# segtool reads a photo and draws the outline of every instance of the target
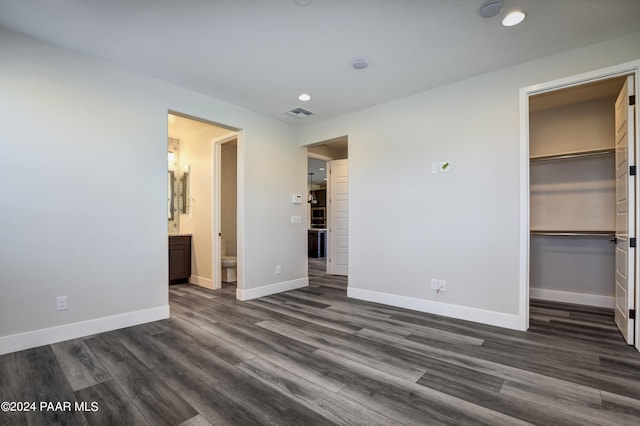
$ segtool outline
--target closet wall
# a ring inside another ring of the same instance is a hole
[[[530,298],[600,306],[613,307],[614,285],[614,245],[610,240],[614,237],[615,219],[614,110],[615,83],[609,93],[598,89],[587,95],[586,88],[565,90],[530,98],[530,226],[531,230],[530,263]]]

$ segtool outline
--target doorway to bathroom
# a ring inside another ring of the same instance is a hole
[[[214,288],[230,287],[237,286],[240,274],[238,264],[238,172],[238,136],[234,135],[223,138],[215,142],[215,171],[214,180],[215,188],[214,193],[215,203],[214,235],[216,239],[216,250],[214,250]]]
[[[177,276],[171,267],[180,264],[180,282],[192,284],[211,289],[222,288],[222,236],[225,235],[227,250],[237,258],[241,258],[241,248],[237,242],[239,233],[237,216],[242,214],[242,206],[237,203],[238,196],[237,175],[238,148],[241,144],[241,131],[195,117],[169,111],[168,116],[168,163],[169,277]],[[234,184],[224,185],[221,173],[231,173],[234,177]],[[241,289],[243,283],[236,272],[234,285]],[[221,156],[226,155],[233,150],[233,156],[223,160]],[[222,206],[221,192],[225,193],[225,206]],[[178,252],[176,242],[183,243]],[[223,144],[230,148],[222,151]],[[230,274],[235,271],[224,270]],[[233,209],[226,210],[231,204]],[[223,222],[227,228],[223,231]]]

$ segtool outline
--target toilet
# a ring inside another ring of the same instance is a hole
[[[221,244],[221,250],[222,282],[237,282],[236,266],[237,267],[237,256],[227,256],[227,240],[222,239]]]

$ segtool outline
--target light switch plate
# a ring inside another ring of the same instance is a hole
[[[432,168],[431,172],[435,174],[439,172],[439,164],[435,162],[433,163],[432,164]]]
[[[301,216],[291,216],[291,224],[301,224]]]

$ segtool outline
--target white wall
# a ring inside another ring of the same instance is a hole
[[[290,225],[289,217],[296,212],[303,216],[304,208],[290,205],[291,192],[305,193],[306,150],[298,145],[298,131],[290,126],[249,111],[106,63],[0,29],[0,54],[2,58],[0,112],[3,195],[0,200],[2,239],[0,254],[0,353],[168,316],[167,229],[166,207],[167,179],[167,111],[172,110],[243,129],[239,146],[241,185],[247,185],[241,200],[245,207],[243,242],[245,249],[244,276],[245,291],[270,284],[303,285],[306,281],[306,227]],[[68,295],[69,310],[55,312],[55,296]],[[282,274],[275,276],[275,263],[282,264]]]
[[[212,206],[213,176],[212,152],[213,146],[209,133],[216,131],[203,131],[186,135],[181,139],[180,148],[181,167],[189,164],[189,214],[180,214],[180,233],[192,234],[192,281],[210,288],[213,288],[212,255],[212,223],[213,219]]]
[[[302,132],[302,145],[310,144],[344,135],[349,137],[350,185],[350,236],[349,295],[515,328],[523,324],[519,315],[520,201],[519,88],[630,61],[640,59],[640,32],[616,40],[562,53],[558,55],[478,76],[305,128]],[[449,173],[431,174],[431,163],[447,160],[453,165]],[[447,291],[438,295],[429,287],[431,277],[447,280]]]

